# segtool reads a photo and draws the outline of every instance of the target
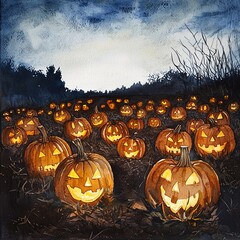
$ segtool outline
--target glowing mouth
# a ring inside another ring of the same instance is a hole
[[[96,192],[94,192],[91,190],[89,190],[84,193],[82,193],[80,188],[76,187],[73,188],[69,185],[67,185],[67,187],[72,197],[76,200],[84,202],[93,202],[97,199],[102,195],[104,189],[103,188],[99,189],[98,188]]]
[[[78,137],[82,137],[86,135],[87,131],[88,130],[82,130],[84,131],[79,131],[76,133],[72,133],[73,136]]]
[[[103,120],[101,120],[97,122],[93,122],[93,125],[96,126],[101,125],[103,122]]]
[[[136,157],[139,152],[139,150],[137,150],[137,151],[129,153],[128,154],[125,150],[124,153],[125,157],[129,158]]]
[[[207,148],[206,145],[202,145],[198,144],[198,147],[204,151],[205,152],[211,154],[214,150],[215,152],[219,152],[223,151],[227,143],[226,141],[223,145],[218,144],[217,146],[211,145],[210,144]]]
[[[199,193],[198,192],[190,197],[185,199],[178,199],[174,204],[171,200],[171,198],[165,195],[165,191],[163,187],[161,185],[161,195],[163,200],[167,207],[169,207],[173,213],[177,213],[181,208],[186,211],[191,207],[195,207],[198,202],[199,197]]]
[[[115,142],[121,139],[122,138],[122,134],[118,134],[120,135],[108,136],[107,137],[111,142]]]
[[[35,132],[33,131],[26,131],[26,134],[29,135],[34,135]]]
[[[12,138],[11,140],[13,144],[16,144],[21,143],[22,139],[21,137],[15,137],[17,138]]]
[[[176,147],[168,147],[166,144],[166,150],[167,152],[176,154],[180,154],[180,149]]]
[[[60,163],[56,163],[56,164],[49,165],[38,167],[39,171],[45,171],[43,172],[50,171],[55,171],[59,164]]]

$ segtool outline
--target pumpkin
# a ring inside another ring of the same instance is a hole
[[[101,104],[100,107],[102,109],[106,108],[106,105],[105,104]]]
[[[75,103],[73,107],[74,111],[77,112],[81,110],[81,105],[79,103]]]
[[[228,111],[232,113],[234,113],[238,111],[239,109],[239,103],[235,101],[236,102],[229,103],[228,107]]]
[[[227,124],[230,125],[230,119],[229,115],[226,111],[219,109],[211,111],[210,111],[207,117],[207,119],[213,119],[216,123],[218,125],[223,125]]]
[[[163,99],[160,101],[160,105],[164,106],[166,108],[170,108],[171,106],[171,104],[169,100],[167,99]]]
[[[84,111],[88,111],[89,110],[89,106],[87,104],[83,104],[82,107],[83,112]]]
[[[201,104],[200,106],[199,104],[198,111],[200,113],[204,113],[205,114],[209,112],[210,110],[210,106],[207,104]]]
[[[121,98],[117,98],[116,101],[117,103],[121,103],[122,101],[122,99]]]
[[[212,167],[207,163],[200,160],[190,160],[189,152],[187,146],[181,146],[181,156],[179,161],[171,159],[161,159],[151,169],[147,177],[145,185],[145,193],[146,199],[154,208],[160,206],[166,220],[177,220],[184,221],[192,219],[199,219],[201,213],[213,210],[217,204],[220,196],[220,186],[218,176]]]
[[[129,104],[129,99],[124,99],[123,102],[127,104],[128,102]]]
[[[146,148],[144,140],[140,138],[136,137],[133,137],[128,136],[121,138],[118,142],[117,146],[117,150],[120,157],[130,159],[141,159],[145,153]]]
[[[166,107],[165,107],[161,105],[159,105],[158,107],[157,105],[156,112],[156,113],[161,115],[165,114],[167,110]]]
[[[36,110],[32,109],[28,109],[30,110],[27,110],[26,115],[28,117],[37,116],[38,115]]]
[[[209,103],[214,104],[218,101],[217,100],[215,97],[211,97],[209,100]]]
[[[48,115],[52,115],[53,113],[51,110],[47,112]]]
[[[104,141],[110,144],[117,144],[118,142],[121,138],[129,135],[129,131],[127,126],[126,125],[123,121],[110,121],[104,125],[101,129],[101,136]]]
[[[69,109],[72,105],[72,103],[71,102],[67,102],[67,106]]]
[[[161,125],[161,120],[157,117],[149,117],[147,123],[148,126],[154,128],[160,127]]]
[[[52,109],[54,109],[58,106],[53,102],[49,104],[49,108]]]
[[[6,148],[15,146],[17,147],[21,146],[21,145],[26,143],[28,139],[26,132],[20,127],[14,126],[8,126],[4,128],[3,129],[1,133],[1,141],[4,147],[6,147]]]
[[[198,100],[197,96],[196,95],[192,95],[191,97],[190,95],[190,101],[192,101],[197,102]]]
[[[71,154],[71,150],[69,146],[66,141],[59,137],[55,136],[47,136],[47,133],[44,127],[41,125],[38,127],[43,137],[29,144],[24,153],[24,158],[27,169],[29,176],[33,177],[37,177],[54,176],[56,168],[60,162]]]
[[[228,100],[229,99],[229,95],[224,95],[224,100]]]
[[[103,198],[109,199],[109,197],[113,192],[114,180],[112,170],[110,165],[108,161],[102,156],[96,153],[85,153],[79,138],[73,141],[77,148],[77,153],[70,156],[61,162],[56,170],[54,181],[54,186],[56,195],[63,201],[69,204],[74,205],[89,205],[93,206],[99,203],[102,197]]]
[[[92,104],[94,100],[92,99],[88,99],[87,102],[88,104]]]
[[[90,121],[93,126],[99,128],[101,127],[108,122],[108,116],[105,114],[107,113],[101,112],[98,111],[98,107],[96,105],[95,110],[95,112],[94,113],[90,115]]]
[[[66,103],[60,103],[59,107],[61,108],[59,109],[62,109],[66,108]]]
[[[145,107],[146,111],[154,111],[154,104],[148,103]]]
[[[211,156],[215,159],[221,158],[231,153],[234,149],[236,144],[233,131],[229,125],[216,125],[216,121],[215,123],[214,120],[210,119],[208,125],[208,123],[201,126],[197,129],[195,136],[195,142],[194,142],[197,153],[201,156]]]
[[[165,155],[178,156],[180,155],[180,147],[183,146],[188,146],[188,147],[190,150],[192,146],[192,142],[191,137],[187,132],[183,131],[181,131],[181,125],[177,125],[177,127],[175,129],[169,128],[162,130],[158,135],[155,143],[155,147],[159,150],[161,154]]]
[[[144,127],[144,121],[141,119],[140,119],[133,118],[129,119],[127,123],[127,127],[130,129],[138,130],[142,130]]]
[[[114,102],[111,102],[107,103],[107,104],[110,110],[115,110],[116,108],[116,104]],[[111,99],[111,101],[112,101],[112,100]]]
[[[23,128],[27,135],[32,136],[40,134],[40,130],[39,132],[38,127],[40,124],[40,123],[37,117],[24,117],[20,118],[17,122],[16,125],[22,128]]]
[[[55,122],[60,124],[64,124],[67,121],[71,119],[71,116],[67,109],[59,109],[57,106],[57,110],[54,113],[53,117]]]
[[[39,109],[37,113],[39,115],[43,115],[44,113],[44,109]]]
[[[8,116],[4,116],[5,121],[10,122],[12,121],[12,118],[9,114]]]
[[[186,119],[187,115],[187,114],[186,110],[182,107],[178,106],[180,107],[173,107],[171,110],[170,114],[170,118],[175,121],[181,121]]]
[[[65,136],[71,140],[73,140],[77,138],[84,139],[88,138],[92,132],[92,128],[89,122],[86,118],[82,117],[78,118],[73,117],[72,119],[65,122],[64,127],[64,132]]]
[[[141,108],[142,109],[138,109],[136,114],[137,116],[137,118],[142,119],[140,118],[145,118],[147,114],[146,110]]]
[[[143,106],[143,102],[142,101],[138,101],[137,103],[137,107],[141,108]]]
[[[197,110],[197,103],[194,101],[188,101],[186,105],[186,109],[189,110]]]
[[[188,119],[186,126],[186,130],[190,135],[191,133],[195,134],[197,129],[204,124],[204,121],[201,119],[197,119],[193,118],[189,120]]]
[[[119,110],[122,117],[123,116],[131,116],[133,114],[133,110],[131,106],[126,104],[122,106],[121,106]]]

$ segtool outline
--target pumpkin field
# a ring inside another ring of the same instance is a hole
[[[155,239],[240,239],[240,161],[240,102],[238,98],[228,94],[208,95],[194,94],[190,95],[178,95],[128,96],[83,98],[60,102],[51,102],[42,108],[23,106],[2,111],[1,122],[1,164],[0,168],[1,198],[1,221],[2,239]]]

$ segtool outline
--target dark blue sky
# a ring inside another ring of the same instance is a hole
[[[229,35],[239,36],[240,26],[240,0],[164,0],[124,1],[120,0],[104,1],[96,0],[92,1],[40,0],[3,0],[1,8],[2,21],[1,26],[1,60],[12,58],[17,64],[21,63],[32,66],[37,69],[43,69],[52,64],[61,68],[66,85],[71,88],[81,88],[85,90],[94,89],[113,89],[122,85],[128,86],[137,81],[145,82],[149,73],[165,71],[172,67],[170,57],[172,49],[180,49],[180,40],[191,37],[186,25],[193,31],[203,31],[210,40],[218,35],[225,41]]]

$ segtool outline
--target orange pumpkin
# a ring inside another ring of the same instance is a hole
[[[126,104],[122,106],[121,106],[119,111],[120,111],[121,116],[131,116],[133,114],[133,110],[131,106]]]
[[[95,110],[95,112],[94,113],[90,115],[90,121],[93,126],[99,128],[101,127],[108,122],[108,117],[106,113],[98,111],[98,107],[96,105]]]
[[[145,118],[147,114],[146,110],[141,108],[142,109],[138,109],[136,114],[138,119]]]
[[[210,111],[207,117],[207,119],[213,119],[216,123],[218,125],[223,125],[227,124],[230,125],[230,119],[229,115],[226,111],[219,109],[211,111]]]
[[[232,113],[236,113],[239,109],[239,107],[240,107],[238,102],[237,101],[229,103],[228,107],[228,111]]]
[[[141,119],[140,119],[133,118],[129,119],[127,123],[127,127],[130,129],[138,130],[142,130],[144,127],[144,121]]]
[[[193,118],[189,120],[188,119],[186,126],[186,130],[189,134],[193,134],[191,133],[195,134],[197,129],[204,124],[204,121],[201,119],[197,119]]]
[[[204,113],[205,114],[209,112],[210,110],[210,106],[207,104],[201,104],[200,106],[199,104],[198,111],[200,113]]]
[[[71,119],[71,116],[67,109],[61,109],[57,108],[57,109],[54,113],[53,118],[56,123],[63,124],[67,121]]]
[[[157,117],[149,117],[147,123],[148,126],[154,128],[160,127],[161,125],[161,120]]]
[[[166,107],[165,107],[161,105],[159,105],[158,107],[157,105],[156,112],[156,113],[161,115],[165,114],[167,110]]]
[[[40,134],[40,130],[39,132],[38,127],[40,124],[40,123],[37,117],[25,117],[20,118],[17,122],[16,125],[22,128],[23,128],[27,135],[32,136]]]
[[[175,121],[182,121],[186,119],[187,115],[187,114],[186,110],[182,107],[178,106],[180,107],[173,107],[171,110],[170,114],[170,118]]]

